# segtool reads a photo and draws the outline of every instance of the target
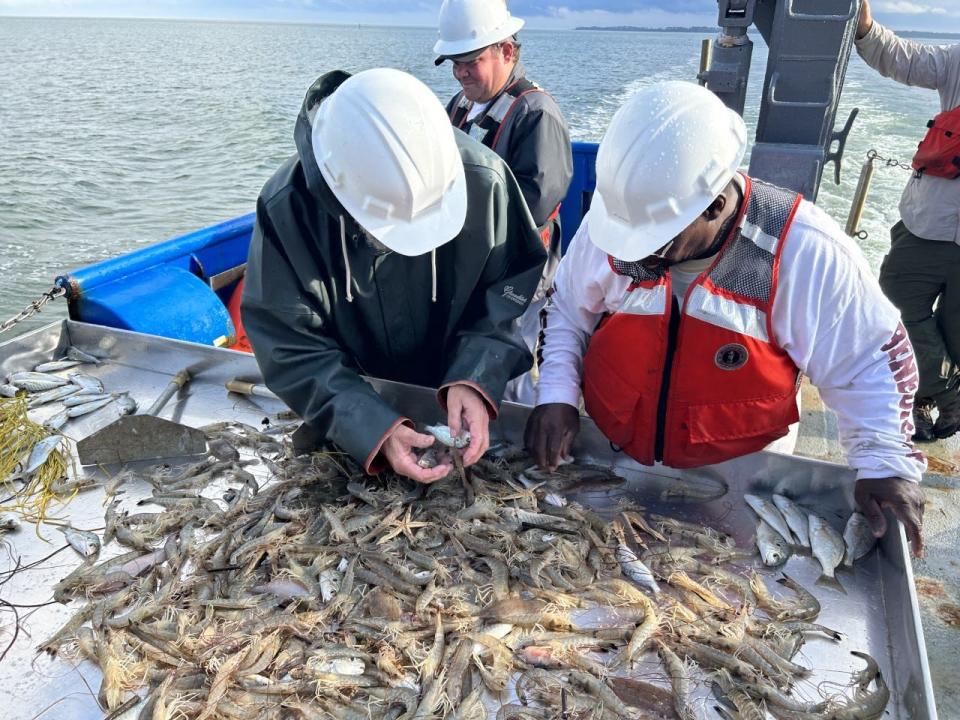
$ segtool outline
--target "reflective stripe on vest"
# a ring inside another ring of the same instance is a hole
[[[587,411],[607,437],[637,461],[649,465],[660,459],[672,467],[693,467],[712,464],[759,450],[786,434],[789,425],[799,420],[796,398],[799,369],[773,338],[770,318],[775,299],[783,244],[801,196],[748,178],[737,229],[725,243],[711,267],[697,278],[684,297],[674,349],[670,349],[670,317],[674,309],[669,271],[657,276],[640,264],[610,260],[611,271],[629,276],[635,281],[619,309],[602,321],[591,338],[583,363],[583,392]],[[671,363],[664,408],[659,407],[667,360]],[[657,457],[657,427],[663,417],[662,457]]]
[[[508,86],[495,98],[490,103],[486,109],[471,121],[467,120],[473,104],[461,91],[450,113],[451,122],[457,128],[465,131],[474,139],[497,152],[497,145],[506,126],[506,120],[513,113],[522,97],[530,93],[544,91],[532,81],[523,77]],[[559,215],[559,203],[544,223],[537,228],[544,246],[549,252],[554,231],[555,222]]]
[[[449,117],[453,125],[475,137],[474,128],[482,130],[483,139],[478,140],[496,151],[495,146],[504,122],[513,111],[519,100],[529,92],[544,92],[534,83],[525,77],[517,80],[505,88],[488,104],[487,108],[472,120],[467,119],[474,103],[466,98],[461,91]],[[490,142],[485,141],[489,138]]]

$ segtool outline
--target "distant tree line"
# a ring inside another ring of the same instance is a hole
[[[661,33],[665,32],[676,33],[714,33],[719,29],[715,26],[703,26],[681,27],[672,26],[659,28],[636,26],[583,26],[574,28],[578,30],[599,31],[653,32]],[[960,33],[910,30],[902,31],[897,30],[896,34],[900,37],[934,39],[960,39]]]

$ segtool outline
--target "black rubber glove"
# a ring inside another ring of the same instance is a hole
[[[560,465],[561,460],[569,455],[574,440],[579,430],[580,421],[578,409],[565,403],[551,403],[538,406],[531,412],[526,425],[524,439],[527,451],[532,455],[540,468],[553,471]]]
[[[919,557],[923,555],[922,526],[925,499],[918,483],[896,477],[888,478],[866,479],[858,480],[855,486],[855,500],[867,519],[876,537],[881,537],[887,532],[887,524],[883,510],[888,509],[904,524],[907,536],[912,546],[914,556]]]

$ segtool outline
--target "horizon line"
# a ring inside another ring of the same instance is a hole
[[[357,21],[353,22],[322,20],[275,20],[259,18],[182,17],[105,15],[32,15],[10,14],[0,12],[0,18],[31,20],[115,20],[161,22],[236,23],[241,24],[308,25],[335,27],[356,27],[383,28],[398,27],[414,29],[436,29],[436,25],[430,25],[399,23],[391,24]],[[687,29],[697,33],[703,26],[657,26],[627,25],[617,23],[609,25],[592,25],[588,26],[572,25],[564,27],[541,28],[531,27],[527,30],[538,32],[576,31],[582,28],[586,30],[632,28],[647,30]],[[956,30],[939,30],[908,28],[896,28],[894,32],[930,33],[937,34],[947,33],[960,35],[960,27]]]

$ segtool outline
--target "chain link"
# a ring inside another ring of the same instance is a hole
[[[24,320],[25,320],[40,312],[43,306],[49,302],[66,294],[66,288],[54,286],[52,289],[44,293],[38,299],[33,301],[25,308],[21,312],[0,324],[0,333],[5,332]]]
[[[881,156],[876,150],[872,149],[867,152],[867,159],[871,161],[878,160],[884,163],[888,167],[896,167],[912,173],[915,171],[912,166],[896,159],[888,158]]]

